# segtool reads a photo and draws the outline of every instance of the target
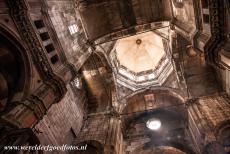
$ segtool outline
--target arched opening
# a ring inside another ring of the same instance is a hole
[[[12,104],[9,102],[18,102],[22,100],[28,95],[30,84],[29,76],[30,72],[30,66],[29,62],[28,57],[25,50],[17,40],[9,33],[4,29],[0,26],[0,41],[1,39],[0,46],[0,94],[0,113],[8,107],[9,107],[8,110]]]
[[[203,154],[218,154],[216,153],[221,154],[229,154],[225,152],[225,150],[221,144],[217,142],[212,142],[208,144],[204,147]]]
[[[182,111],[185,111],[185,105],[183,97],[172,89],[162,88],[156,89],[152,88],[147,90],[138,92],[131,96],[127,97],[127,103],[125,107],[121,109],[123,114],[128,114],[138,112],[143,112],[161,108],[165,108],[174,107],[178,109],[181,109],[177,107],[181,107]]]
[[[112,104],[111,92],[114,87],[112,78],[112,71],[104,55],[100,55],[99,53],[93,53],[87,60],[82,67],[80,71],[83,77],[85,85],[87,91],[88,101],[88,111],[89,113],[102,112],[108,107]]]
[[[153,147],[167,145],[169,145],[177,148],[182,149],[186,146],[186,131],[188,119],[187,111],[184,101],[172,93],[166,90],[147,90],[130,97],[127,101],[127,105],[124,109],[122,115],[122,120],[124,139],[127,143],[129,145],[127,149],[136,147],[132,145],[136,145],[146,143],[147,151],[143,150],[139,153],[154,153]],[[136,154],[135,151],[126,151],[131,152]],[[162,150],[156,149],[156,153],[157,152]]]

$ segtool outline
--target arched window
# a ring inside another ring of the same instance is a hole
[[[173,0],[173,2],[174,6],[178,8],[182,8],[184,4],[184,0]]]
[[[28,95],[30,84],[30,80],[29,76],[30,72],[30,64],[28,56],[25,49],[23,47],[5,28],[1,27],[0,28],[0,41],[1,39],[0,46],[0,94],[0,112],[4,110],[10,102],[22,101],[21,100]]]

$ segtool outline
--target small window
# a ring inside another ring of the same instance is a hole
[[[45,33],[41,33],[40,36],[42,40],[43,41],[48,40],[50,38],[48,32],[43,32]]]
[[[209,15],[203,14],[203,22],[205,23],[209,23]]]
[[[45,27],[45,26],[42,20],[38,20],[34,21],[34,23],[37,29],[39,29]]]
[[[72,25],[68,27],[71,35],[72,35],[78,32],[78,28],[76,24]]]
[[[53,55],[55,56],[51,57],[51,59],[50,59],[52,64],[58,63],[57,62],[59,59],[57,55]]]
[[[75,87],[79,89],[81,89],[82,85],[82,82],[80,77],[76,77],[73,81],[74,82],[72,82]]]
[[[178,8],[182,8],[183,6],[183,0],[173,0],[174,6]]]
[[[53,44],[47,44],[49,45],[45,46],[47,53],[49,53],[55,50]]]

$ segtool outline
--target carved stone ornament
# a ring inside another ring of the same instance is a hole
[[[207,43],[205,47],[205,51],[206,57],[209,62],[213,64],[218,65],[218,52],[221,46],[221,42],[223,38],[224,30],[224,10],[223,1],[211,0],[209,0],[210,21],[211,32],[211,36],[212,35],[210,39]]]
[[[25,43],[30,51],[31,52],[34,63],[43,79],[44,83],[53,89],[53,90],[56,95],[55,102],[59,102],[66,92],[66,87],[64,81],[54,73],[45,54],[45,52],[42,47],[32,25],[31,20],[28,14],[28,10],[27,6],[28,6],[25,0],[8,0],[8,4],[11,12],[11,15],[16,24],[18,30]]]

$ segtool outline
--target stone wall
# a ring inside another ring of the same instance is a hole
[[[193,1],[191,0],[186,0],[188,1],[183,1],[183,7],[179,8],[181,7],[177,7],[173,4],[172,3],[173,9],[173,14],[175,18],[179,21],[183,23],[187,23],[195,25],[195,19],[194,12]]]
[[[192,39],[196,31],[196,24],[194,12],[194,8],[193,1],[191,0],[187,0],[182,2],[181,6],[176,6],[176,2],[172,2],[172,7],[174,20],[173,23],[175,24],[175,28],[176,32],[180,34],[189,40],[192,41]]]
[[[222,87],[225,92],[229,95],[230,95],[230,54],[229,52],[230,43],[229,43],[225,45],[225,47],[219,51],[219,64],[223,67],[219,68],[216,68],[217,72],[218,78],[222,84]]]
[[[39,138],[42,145],[55,145],[70,144],[80,130],[81,129],[84,112],[83,107],[84,109],[84,98],[77,98],[72,89],[70,85],[67,85],[68,92],[62,100],[62,101],[56,104],[53,104],[41,121],[35,126],[35,130],[37,133],[38,138]]]
[[[198,151],[200,150],[200,152],[204,149],[201,149],[211,142],[215,142],[217,140],[218,136],[215,135],[216,130],[221,124],[230,119],[230,106],[229,102],[230,102],[229,98],[219,95],[214,95],[212,96],[208,96],[201,98],[194,102],[194,104],[189,107],[189,129],[191,133],[192,137],[195,142],[194,142],[197,147]]]
[[[106,154],[110,153],[111,154],[123,154],[123,138],[121,130],[121,122],[118,118],[114,117],[111,117],[110,115],[94,114],[96,115],[92,115],[89,117],[87,119],[84,123],[84,125],[81,130],[79,134],[73,144],[76,145],[83,142],[87,141],[91,141],[93,140],[98,142],[104,146],[104,153]]]
[[[56,32],[64,50],[65,50],[65,54],[69,62],[70,62],[76,66],[76,68],[80,68],[80,67],[88,57],[91,51],[91,48],[86,44],[88,43],[81,23],[80,16],[76,10],[73,1],[69,0],[65,0],[61,1],[55,0],[56,1],[47,0],[47,4],[49,15],[54,26]],[[70,33],[70,29],[69,29],[71,25],[76,25],[77,31],[76,33],[72,34]]]

